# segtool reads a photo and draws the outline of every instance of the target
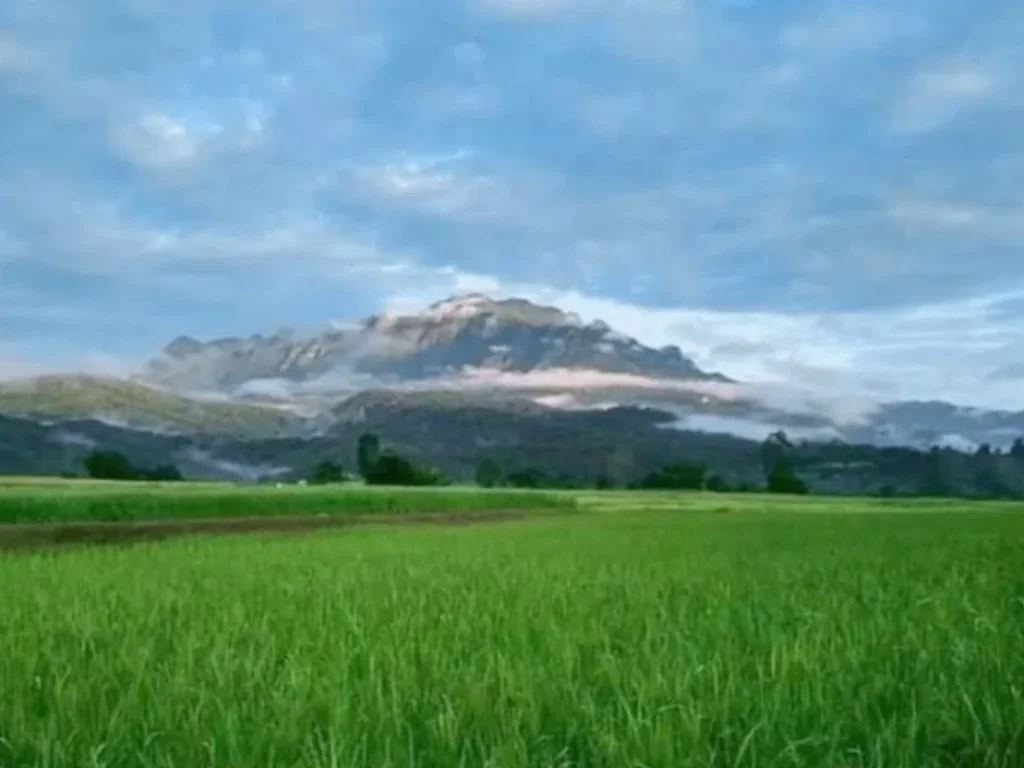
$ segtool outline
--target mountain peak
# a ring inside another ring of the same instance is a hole
[[[492,298],[482,293],[471,292],[453,295],[430,305],[424,314],[445,317],[452,316],[459,317],[472,316],[489,310],[495,303]]]
[[[725,380],[720,374],[705,373],[675,347],[655,350],[599,321],[584,323],[577,314],[521,298],[495,298],[479,292],[455,294],[416,313],[377,315],[359,323],[308,338],[293,338],[282,335],[217,340],[204,344],[183,336],[173,342],[147,368],[145,378],[165,385],[195,391],[215,391],[230,394],[266,381],[291,387],[312,383],[341,389],[368,376],[388,381],[422,381],[462,375],[473,370],[496,370],[511,374],[557,370],[592,371],[681,380]]]
[[[461,321],[481,317],[494,317],[500,320],[538,326],[582,326],[582,322],[578,315],[566,312],[556,307],[538,304],[523,298],[496,299],[480,292],[469,292],[454,295],[430,305],[419,317],[437,322]]]

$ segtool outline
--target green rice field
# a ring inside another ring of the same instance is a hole
[[[264,534],[178,538],[163,543],[0,554],[0,767],[26,766],[429,767],[598,766],[606,767],[773,766],[913,768],[1024,765],[1024,509],[1010,505],[923,506],[911,514],[875,502],[833,501],[823,504],[759,497],[640,495],[590,494],[580,499],[583,515],[544,515],[478,526],[364,528],[286,536]]]
[[[254,486],[207,483],[121,483],[117,482],[32,480],[0,482],[0,523],[50,523],[140,521],[235,517],[255,517],[296,515],[393,514],[499,510],[572,510],[577,502],[572,496],[510,490],[485,490],[473,488],[414,488],[392,489],[361,486]]]

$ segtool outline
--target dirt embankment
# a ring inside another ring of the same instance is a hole
[[[461,525],[522,519],[527,513],[520,511],[498,511],[356,515],[351,513],[274,517],[218,518],[181,520],[113,522],[88,522],[41,524],[18,524],[0,525],[0,551],[5,550],[71,545],[116,544],[157,540],[189,534],[220,534],[274,532],[299,532],[364,525],[385,525],[398,526],[424,524]]]

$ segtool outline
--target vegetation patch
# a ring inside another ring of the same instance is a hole
[[[497,527],[362,529],[300,537],[196,538],[125,548],[0,556],[0,766],[270,766],[650,766],[760,766],[1006,767],[1024,765],[1024,651],[1024,599],[1019,565],[1024,561],[1024,517],[1020,513],[828,515],[790,514],[777,498],[772,513],[612,514],[549,517]]]
[[[307,487],[241,486],[202,484],[117,483],[54,481],[36,485],[25,483],[0,485],[0,523],[51,523],[136,521],[310,515],[395,514],[500,510],[571,511],[577,507],[572,496],[537,492],[459,488],[373,488],[352,485]]]

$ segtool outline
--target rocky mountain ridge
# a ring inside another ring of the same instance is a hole
[[[336,393],[356,390],[372,382],[394,384],[456,376],[470,369],[517,373],[567,369],[696,381],[729,381],[724,375],[702,371],[674,345],[655,350],[598,322],[585,324],[576,315],[521,299],[496,300],[480,294],[465,294],[438,302],[418,314],[384,314],[308,337],[287,333],[218,339],[205,343],[184,336],[173,341],[143,370],[142,379],[181,391],[211,391],[238,396],[252,395],[283,396],[305,392]]]

